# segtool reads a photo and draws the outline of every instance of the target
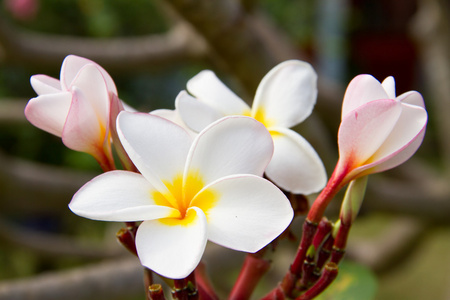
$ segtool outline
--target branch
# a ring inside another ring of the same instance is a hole
[[[102,246],[95,243],[91,243],[81,242],[75,238],[54,234],[47,233],[21,227],[6,221],[2,218],[0,218],[0,239],[4,245],[4,243],[9,243],[16,247],[26,248],[34,253],[44,256],[49,256],[54,258],[56,256],[71,256],[79,258],[95,259],[117,257],[125,253],[127,253],[115,242],[116,247],[110,245],[106,246]]]
[[[216,55],[223,62],[230,72],[240,80],[246,90],[253,94],[262,77],[273,67],[278,63],[289,58],[299,58],[298,54],[291,44],[284,40],[284,36],[273,27],[269,25],[268,21],[261,15],[247,13],[238,1],[182,0],[166,0],[176,12],[192,25],[205,40]]]
[[[382,211],[398,213],[398,214],[415,216],[423,220],[426,220],[434,224],[448,224],[450,212],[450,190],[448,185],[448,181],[436,174],[427,172],[425,168],[421,168],[414,160],[410,160],[405,164],[390,172],[397,177],[375,175],[371,176],[365,201],[362,208],[369,211]],[[402,176],[397,176],[402,172],[414,174],[420,178],[409,178]]]
[[[74,193],[84,184],[96,175],[57,167],[27,161],[9,156],[0,152],[0,198],[6,201],[0,201],[0,211],[6,214],[12,211],[19,211],[22,213],[30,213],[35,214],[40,212],[45,213],[53,212],[57,213],[66,208]]]
[[[110,300],[121,299],[129,299],[135,296],[141,295],[144,290],[142,280],[143,272],[142,267],[136,258],[131,259],[114,260],[67,271],[54,272],[40,275],[27,279],[4,281],[0,283],[0,300],[89,300],[106,299]]]
[[[21,30],[12,26],[4,18],[0,18],[0,43],[5,61],[13,61],[33,66],[59,68],[62,61],[67,54],[74,54],[89,58],[109,69],[128,71],[134,71],[190,60],[202,59],[206,52],[205,44],[198,38],[181,22],[166,33],[140,37],[127,37],[104,39],[79,37],[45,34]]]

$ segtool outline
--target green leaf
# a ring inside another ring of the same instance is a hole
[[[377,288],[377,281],[375,275],[366,267],[357,263],[344,261],[339,266],[339,273],[336,279],[323,293],[316,298],[318,300],[369,300],[374,299]]]

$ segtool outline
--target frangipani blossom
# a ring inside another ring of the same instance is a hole
[[[295,60],[291,60],[282,63],[275,67],[263,78],[258,88],[251,108],[220,81],[212,71],[204,70],[187,82],[187,89],[194,97],[185,92],[180,94],[176,102],[176,108],[179,112],[183,121],[192,129],[198,132],[212,122],[224,116],[233,115],[240,115],[249,116],[263,123],[271,134],[274,144],[274,154],[265,172],[268,177],[281,188],[294,193],[310,194],[323,188],[326,182],[326,171],[319,157],[311,145],[301,136],[289,128],[298,124],[309,116],[315,104],[317,93],[316,83],[317,77],[311,66],[307,63]]]
[[[342,107],[342,118],[338,133],[339,161],[327,185],[315,201],[308,215],[308,221],[319,222],[327,205],[334,195],[344,186],[351,181],[360,177],[394,168],[409,159],[416,151],[422,142],[424,137],[428,117],[421,94],[415,91],[406,92],[397,97],[395,93],[395,83],[393,77],[388,77],[381,83],[370,75],[359,75],[350,82],[345,94]]]
[[[136,241],[137,252],[142,264],[165,277],[174,278],[185,278],[195,269],[201,258],[208,240],[223,246],[240,251],[255,252],[262,248],[284,231],[293,218],[293,211],[288,200],[280,190],[270,182],[260,177],[270,160],[273,150],[273,145],[269,134],[262,124],[248,117],[229,117],[218,120],[206,128],[192,141],[191,137],[181,126],[152,114],[120,112],[118,119],[118,132],[123,145],[141,174],[127,171],[111,171],[98,176],[81,188],[74,196],[69,206],[74,213],[87,218],[108,221],[143,221],[137,230]]]
[[[410,91],[396,97],[395,90],[395,83],[393,77],[388,77],[381,83],[369,75],[359,75],[350,82],[344,97],[342,109],[342,119],[338,134],[339,158],[337,173],[345,173],[345,182],[357,177],[384,171],[395,167],[406,161],[416,152],[423,140],[427,122],[427,114],[421,94],[415,91]]]
[[[116,110],[122,110],[123,106],[118,100],[116,87],[110,75],[100,66],[91,60],[69,54],[63,61],[60,74],[60,80],[44,75],[35,75],[31,77],[31,85],[38,95],[38,97],[30,99],[25,109],[25,115],[29,122],[41,129],[62,138],[63,143],[69,148],[74,150],[88,153],[95,157],[104,169],[112,169],[114,164],[111,151],[110,120],[110,109],[111,101],[115,101]]]

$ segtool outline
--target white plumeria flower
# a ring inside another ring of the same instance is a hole
[[[181,127],[163,118],[151,114],[120,112],[118,119],[118,132],[123,145],[141,174],[125,171],[115,171],[104,173],[86,184],[75,194],[69,206],[74,213],[87,218],[108,221],[143,221],[139,226],[136,237],[137,252],[142,264],[163,276],[176,279],[186,277],[195,269],[201,258],[208,240],[231,249],[248,252],[256,252],[269,243],[285,230],[293,218],[293,211],[287,198],[276,186],[261,177],[272,155],[273,145],[269,134],[262,124],[248,117],[229,117],[221,119],[206,128],[193,141],[188,133]]]
[[[300,135],[289,128],[298,124],[304,120],[310,115],[315,104],[317,93],[316,83],[317,77],[311,65],[305,62],[294,60],[290,60],[282,63],[271,70],[262,80],[257,90],[253,104],[251,108],[220,81],[213,72],[208,70],[200,72],[187,83],[187,90],[196,98],[192,97],[185,92],[179,95],[176,102],[176,109],[185,123],[192,129],[198,132],[212,122],[224,116],[233,115],[240,115],[249,116],[263,123],[271,134],[274,144],[274,152],[273,157],[265,172],[270,179],[281,188],[294,193],[308,194],[319,191],[325,185],[327,177],[323,164],[313,147]]]
[[[29,122],[41,129],[62,138],[63,143],[69,148],[74,150],[88,153],[95,157],[104,169],[112,169],[114,164],[111,149],[109,123],[110,125],[110,115],[111,95],[118,95],[115,85],[109,74],[100,66],[91,60],[73,55],[69,55],[64,59],[61,69],[59,80],[46,75],[35,75],[31,77],[31,85],[38,95],[38,97],[30,99],[25,109],[25,115]]]

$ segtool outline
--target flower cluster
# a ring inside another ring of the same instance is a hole
[[[339,160],[328,182],[325,169],[317,153],[305,139],[290,128],[305,120],[312,112],[317,97],[316,74],[308,63],[295,60],[286,61],[273,68],[261,81],[251,107],[224,85],[211,70],[202,71],[188,81],[186,91],[181,91],[175,100],[175,110],[159,110],[149,113],[136,112],[120,101],[113,79],[101,66],[87,59],[71,55],[63,61],[59,80],[41,74],[31,77],[31,83],[38,96],[30,100],[25,110],[26,117],[36,127],[61,137],[64,144],[71,149],[91,154],[99,163],[105,172],[84,185],[73,197],[68,207],[77,215],[96,220],[125,222],[133,225],[132,247],[144,266],[166,278],[185,279],[197,268],[208,241],[236,250],[253,253],[262,249],[282,234],[290,225],[294,215],[287,193],[306,195],[321,191],[308,213],[299,250],[283,282],[266,298],[292,296],[303,291],[301,299],[309,299],[324,289],[326,281],[334,279],[340,257],[332,256],[327,265],[315,256],[319,249],[334,245],[335,249],[342,250],[350,227],[361,205],[368,175],[395,167],[410,158],[419,147],[424,137],[427,115],[421,95],[413,90],[396,97],[394,79],[389,77],[381,83],[369,75],[360,75],[351,81],[345,95],[342,108],[342,119],[338,134]],[[343,202],[340,220],[335,224],[323,219],[325,208],[341,188],[348,184],[349,188]],[[323,273],[319,282],[307,268],[302,269],[305,261]],[[118,154],[124,170],[117,170],[113,151]],[[240,280],[245,281],[246,274],[257,274],[244,271]],[[237,287],[233,292],[238,299],[241,292]]]

